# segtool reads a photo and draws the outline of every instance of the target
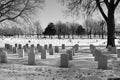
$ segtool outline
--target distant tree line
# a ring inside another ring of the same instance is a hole
[[[106,24],[104,20],[98,21],[96,21],[92,19],[86,19],[86,20],[83,25],[81,25],[77,23],[68,23],[70,22],[64,23],[60,22],[60,21],[55,24],[51,22],[52,23],[49,23],[47,27],[45,29],[43,33],[45,35],[46,37],[46,35],[50,37],[54,35],[57,35],[59,39],[60,39],[62,35],[65,39],[66,34],[68,37],[68,39],[71,35],[73,39],[75,34],[76,35],[79,37],[83,37],[81,36],[85,35],[89,36],[87,37],[91,39],[93,35],[94,39],[97,35],[99,38],[104,38],[104,35],[108,34],[107,33],[106,28]]]

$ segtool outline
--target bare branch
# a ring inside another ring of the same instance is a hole
[[[108,20],[108,19],[101,6],[99,0],[96,0],[97,5],[101,13],[106,21]]]
[[[115,10],[118,5],[120,1],[120,0],[117,0],[115,4],[114,3],[114,8]]]
[[[105,3],[108,9],[110,2],[109,4],[108,0],[104,0]]]

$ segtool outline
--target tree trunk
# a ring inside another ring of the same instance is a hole
[[[115,24],[114,15],[114,11],[110,10],[112,11],[109,10],[108,12],[108,16],[107,27],[108,32],[107,33],[107,38],[108,36],[107,41],[107,46],[110,45],[113,47],[115,47],[115,39],[114,41],[115,37],[114,35],[115,29]]]

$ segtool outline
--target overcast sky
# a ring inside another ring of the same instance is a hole
[[[67,17],[66,19],[64,12],[63,14],[63,10],[66,8],[64,7],[59,3],[55,0],[46,0],[46,3],[43,10],[39,12],[38,13],[37,18],[40,22],[43,28],[45,28],[48,24],[48,23],[52,22],[55,23],[59,21],[65,22],[69,21],[67,22],[72,22],[76,19],[74,19],[70,17]],[[82,22],[80,20],[77,22]]]

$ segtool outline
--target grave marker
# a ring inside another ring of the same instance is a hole
[[[59,58],[61,58],[60,61],[60,67],[64,68],[68,68],[69,64],[69,55],[64,53],[60,55],[62,56]]]
[[[55,53],[59,53],[59,47],[57,46],[55,46]]]
[[[65,49],[65,44],[62,44],[62,49]]]
[[[52,48],[52,44],[49,44],[49,49]]]
[[[13,53],[17,53],[17,48],[15,47],[13,47]]]
[[[15,47],[17,47],[18,46],[16,42]]]
[[[105,55],[100,55],[98,61],[98,69],[107,69],[107,56]]]
[[[41,54],[41,59],[46,59],[46,49],[42,49]]]
[[[47,45],[44,45],[44,49],[48,50],[47,49]]]
[[[67,50],[66,52],[69,56],[69,60],[72,60],[73,58],[72,54],[73,56],[73,54],[72,50]]]
[[[110,45],[107,46],[108,51],[111,51],[112,50],[112,46]]]
[[[22,45],[20,43],[18,46],[18,49],[21,49],[22,47]]]
[[[7,52],[2,50],[2,47],[0,50],[0,63],[7,63]]]
[[[90,44],[90,50],[93,56],[95,56],[95,52],[93,52],[97,49],[96,48],[94,45]]]
[[[75,49],[75,52],[78,52],[79,49],[79,45],[77,44],[72,47]]]
[[[53,47],[49,48],[49,55],[54,55],[53,48],[51,48]]]
[[[34,47],[30,47],[29,49],[28,56],[28,65],[35,65],[36,64],[35,59],[35,48]]]
[[[111,52],[111,54],[116,54],[116,50],[117,52],[116,47],[112,47]]]
[[[24,57],[24,49],[22,48],[20,49],[18,49],[18,56],[20,57]]]
[[[117,49],[117,57],[120,58],[120,49]]]

